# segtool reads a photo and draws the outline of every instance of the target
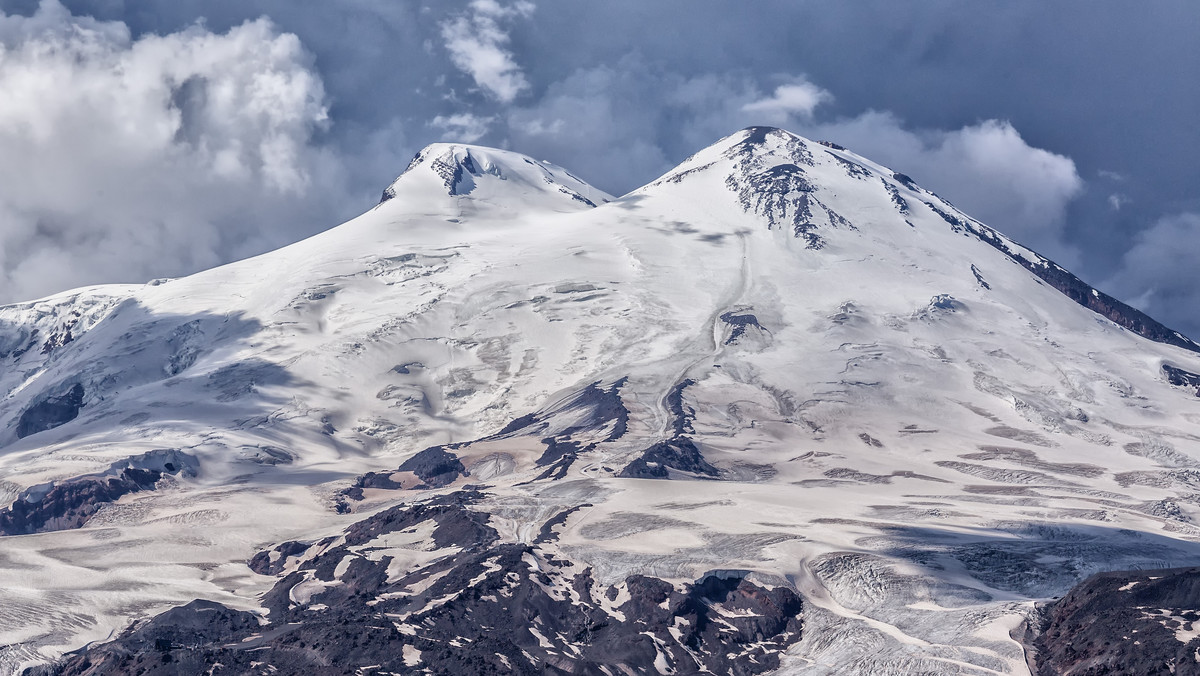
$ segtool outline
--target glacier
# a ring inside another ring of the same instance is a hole
[[[294,673],[533,673],[1026,674],[1036,667],[1025,636],[1042,605],[1096,572],[1194,565],[1200,552],[1200,347],[958,209],[904,175],[838,146],[759,126],[725,137],[646,186],[614,198],[555,166],[510,151],[442,143],[423,149],[368,213],[283,249],[178,279],[86,288],[0,308],[0,526],[0,669],[12,673],[120,673],[135,662],[149,674],[219,665]],[[341,621],[387,635],[373,648],[329,653]],[[503,638],[487,644],[483,628],[501,626]]]

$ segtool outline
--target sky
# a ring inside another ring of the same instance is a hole
[[[746,125],[768,124],[839,144],[909,175],[969,213],[1061,263],[1093,285],[1200,339],[1200,11],[1195,0],[1012,0],[1002,3],[872,0],[605,0],[440,0],[434,4],[407,0],[0,0],[0,303],[31,299],[77,286],[182,275],[291,243],[370,209],[416,151],[432,141],[456,141],[503,147],[554,162],[607,191],[618,195],[652,180],[697,150]]]

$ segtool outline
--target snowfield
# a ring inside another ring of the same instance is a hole
[[[0,309],[0,504],[11,504],[0,525],[0,672],[12,673],[119,634],[132,623],[200,598],[266,616],[261,595],[332,547],[348,547],[338,570],[291,587],[290,610],[321,615],[324,589],[348,581],[355,557],[385,562],[390,585],[439,558],[471,550],[472,541],[435,542],[433,521],[350,545],[346,529],[376,513],[477,487],[468,510],[481,514],[499,542],[538,546],[514,573],[492,559],[467,586],[507,571],[520,578],[548,555],[571,564],[538,583],[558,602],[593,605],[619,623],[633,574],[684,585],[715,571],[735,571],[763,589],[789,588],[803,601],[802,622],[745,653],[780,674],[1029,674],[1020,632],[1036,601],[1058,596],[1094,571],[1190,565],[1200,558],[1200,376],[1196,347],[1101,294],[1063,292],[1069,273],[977,222],[907,178],[851,152],[773,129],[752,128],[721,140],[654,182],[618,199],[604,194],[557,167],[502,150],[439,143],[422,151],[375,208],[350,222],[277,251],[186,277],[138,286],[100,286]],[[696,673],[672,642],[688,630],[679,622],[656,638],[654,673]],[[570,637],[534,625],[529,647],[574,660]],[[429,651],[411,642],[396,658],[414,669],[431,667]],[[388,593],[415,596],[440,587],[431,575]],[[584,570],[613,597],[570,586]],[[395,635],[420,637],[421,626],[393,616]],[[418,614],[454,600],[439,596],[411,607]],[[725,605],[713,618],[766,612]],[[284,542],[320,543],[291,552],[271,551]],[[252,570],[246,562],[265,550],[270,560]]]

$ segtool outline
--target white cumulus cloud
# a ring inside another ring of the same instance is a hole
[[[531,86],[508,46],[511,38],[502,23],[513,18],[529,16],[535,9],[531,2],[523,1],[504,6],[495,0],[474,0],[468,7],[467,13],[450,19],[441,25],[442,38],[454,65],[473,79],[477,86],[501,103],[509,103]]]
[[[874,111],[829,122],[812,119],[814,111],[833,97],[818,85],[796,76],[767,94],[752,77],[740,72],[684,77],[629,56],[615,65],[581,69],[547,87],[539,100],[509,110],[501,121],[514,148],[556,161],[615,194],[647,182],[689,154],[744,126],[766,123],[784,127],[812,138],[836,141],[865,156],[907,174],[976,217],[1068,266],[1079,263],[1079,251],[1063,242],[1067,208],[1085,187],[1071,158],[1029,145],[1009,122],[992,120],[956,129],[913,130],[893,114]]]
[[[125,24],[72,16],[57,0],[43,0],[32,17],[0,14],[0,240],[0,301],[24,299],[79,285],[104,281],[143,281],[151,277],[182,274],[291,241],[329,224],[320,214],[334,211],[309,195],[313,185],[337,184],[339,163],[313,143],[328,121],[323,86],[297,36],[281,33],[266,19],[247,22],[218,35],[197,24],[179,33],[133,39]]]
[[[572,168],[604,189],[619,193],[636,187],[670,168],[674,163],[739,128],[764,123],[793,127],[796,119],[805,118],[814,106],[832,97],[819,88],[797,77],[766,95],[755,80],[743,73],[710,73],[687,77],[645,62],[636,55],[628,55],[615,64],[576,70],[564,79],[550,84],[538,100],[510,108],[501,119],[512,147]]]
[[[430,126],[442,130],[446,136],[445,140],[466,143],[473,143],[482,137],[489,131],[493,118],[489,117],[483,117],[468,113],[459,113],[447,116],[439,115],[429,122]]]
[[[1066,266],[1078,265],[1079,252],[1064,242],[1067,208],[1082,192],[1085,186],[1072,159],[1028,144],[1008,121],[990,120],[953,130],[910,130],[890,113],[871,111],[857,117],[803,127],[796,130],[807,135],[835,141],[864,156],[911,176],[915,181],[949,199],[966,212]]]
[[[772,95],[745,104],[740,108],[744,112],[761,117],[762,121],[772,124],[784,124],[792,117],[810,118],[817,106],[834,98],[830,93],[807,81],[801,81],[778,86]]]
[[[1200,268],[1196,265],[1200,257],[1200,213],[1184,212],[1164,217],[1136,236],[1134,244],[1124,255],[1117,273],[1105,285],[1140,309],[1155,317],[1186,314],[1182,309],[1200,307]],[[1191,334],[1192,338],[1200,337],[1200,322],[1193,320],[1175,327]]]

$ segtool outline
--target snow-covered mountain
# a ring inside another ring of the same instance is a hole
[[[1192,565],[1200,554],[1200,347],[962,212],[906,177],[839,147],[764,127],[727,136],[650,184],[616,200],[552,165],[502,150],[439,143],[422,151],[370,212],[315,237],[255,258],[147,286],[98,286],[0,309],[0,505],[0,639],[0,668],[9,673],[115,637],[63,663],[57,673],[286,673],[776,673],[796,674],[1029,673],[1022,633],[1036,601],[1060,595],[1094,571]]]

